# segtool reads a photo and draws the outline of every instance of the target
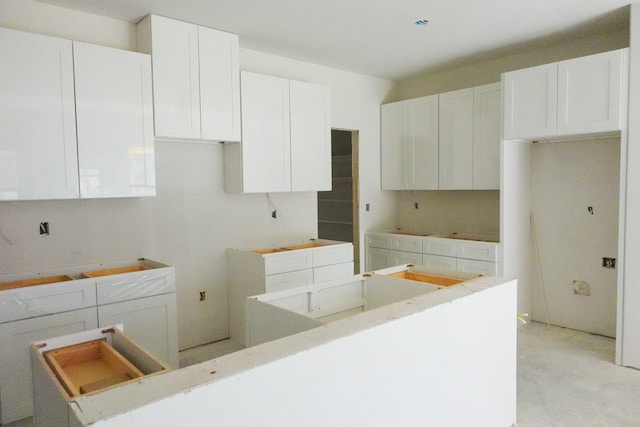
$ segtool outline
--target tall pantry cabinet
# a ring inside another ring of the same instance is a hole
[[[152,55],[155,126],[155,134],[157,138],[200,140],[205,141],[240,141],[240,124],[239,39],[237,35],[189,23],[154,15],[149,15],[137,24],[138,50]]]

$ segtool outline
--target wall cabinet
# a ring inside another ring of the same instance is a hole
[[[104,326],[121,323],[129,335],[155,357],[174,368],[178,368],[177,322],[175,292],[175,274],[173,268],[150,260],[142,260],[124,265],[120,263],[76,267],[62,276],[59,271],[26,275],[37,278],[25,280],[23,274],[16,274],[0,276],[0,348],[0,424],[5,424],[33,415],[31,372],[28,359],[28,343]]]
[[[323,281],[332,280],[353,275],[353,244],[327,240],[314,240],[312,243],[275,248],[250,250],[227,248],[227,283],[228,289],[230,338],[245,346],[245,299],[250,296],[300,287]]]
[[[623,107],[626,90],[627,61],[628,49],[612,51],[511,72],[503,73],[504,95],[504,139],[528,139],[619,131],[623,121]]]
[[[238,36],[220,31],[151,14],[137,24],[138,51],[151,54],[153,65],[153,80],[155,127],[155,137],[164,138],[223,141],[240,141],[240,134],[239,43]]]
[[[425,190],[438,189],[438,95],[385,104],[381,105],[381,188],[385,190]]]
[[[468,189],[473,188],[473,157],[474,93],[473,88],[439,94],[439,189],[447,190],[458,189]]]
[[[0,200],[60,199],[65,198],[146,196],[155,195],[155,172],[152,127],[153,121],[150,60],[147,55],[0,28],[0,57],[3,65],[0,71]]]
[[[365,235],[366,243],[366,270],[370,271],[410,263],[435,268],[447,269],[494,276],[498,270],[498,242],[472,240],[472,236],[450,238],[445,237],[418,235],[412,235],[402,232],[370,232]]]
[[[75,42],[73,42],[74,64],[80,192],[81,197],[103,197],[154,196],[156,191],[155,176],[151,72],[150,56],[132,52]]]
[[[229,193],[251,193],[331,190],[331,149],[329,92],[328,87],[242,71],[242,143],[225,145],[225,190]]]
[[[61,199],[79,197],[77,161],[75,107],[73,70],[72,41],[0,28],[0,108],[0,200]]]
[[[500,115],[500,85],[496,83],[420,98],[381,105],[381,160],[382,188],[387,190],[472,189],[499,189]]]

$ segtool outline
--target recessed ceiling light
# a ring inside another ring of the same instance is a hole
[[[429,21],[425,19],[420,19],[415,21],[415,25],[426,25]]]

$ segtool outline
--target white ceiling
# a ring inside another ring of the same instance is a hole
[[[51,4],[137,23],[147,13],[154,13],[238,34],[242,47],[392,80],[399,80],[452,66],[461,65],[478,59],[479,55],[486,59],[513,53],[521,49],[570,37],[584,37],[628,26],[628,11],[624,7],[631,0],[38,0]],[[430,22],[423,27],[413,24],[417,19],[426,19]]]

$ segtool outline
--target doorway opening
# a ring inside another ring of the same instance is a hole
[[[332,147],[332,191],[317,192],[318,202],[318,238],[352,242],[354,251],[354,270],[356,274],[360,271],[360,264],[359,255],[360,251],[359,212],[358,157],[358,131],[332,129],[331,133]]]

